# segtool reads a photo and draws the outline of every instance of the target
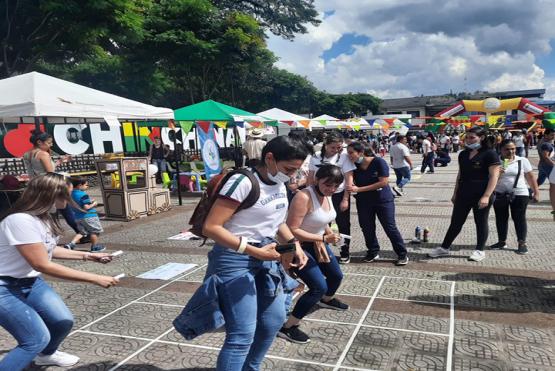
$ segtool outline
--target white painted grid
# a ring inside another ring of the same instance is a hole
[[[353,273],[344,273],[349,275],[381,277],[379,282],[372,296],[348,294],[337,294],[343,296],[370,298],[369,302],[359,321],[355,323],[308,318],[304,318],[305,321],[353,326],[355,329],[336,363],[332,364],[272,355],[266,355],[266,358],[304,364],[314,365],[333,368],[334,371],[343,370],[377,371],[376,370],[343,365],[344,360],[361,328],[373,328],[396,331],[448,337],[448,346],[446,362],[446,370],[451,371],[454,336],[454,299],[455,285],[454,281],[427,279],[417,279],[415,280],[450,283],[450,302],[446,303],[427,301],[382,297],[378,295],[386,278],[414,280],[413,278]],[[437,305],[448,305],[450,309],[449,332],[448,334],[425,331],[413,330],[365,324],[363,323],[376,299],[385,300],[392,300],[423,303]],[[189,271],[113,311],[94,320],[74,331],[70,335],[78,333],[133,339],[148,342],[146,344],[111,368],[110,371],[114,371],[154,344],[165,344],[176,345],[200,349],[219,351],[220,347],[213,347],[181,342],[162,340],[162,338],[173,331],[173,326],[154,339],[86,330],[86,328],[108,317],[122,309],[134,304],[155,305],[163,307],[176,307],[183,308],[183,305],[152,302],[143,299],[177,281],[196,282],[198,281],[188,281],[184,278],[204,268],[206,264]],[[295,297],[300,294],[296,293]]]

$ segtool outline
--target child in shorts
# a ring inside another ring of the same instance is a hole
[[[86,192],[89,186],[86,178],[82,177],[72,178],[73,189],[72,194],[72,198],[81,209],[74,208],[76,222],[81,234],[89,236],[91,244],[90,252],[100,252],[105,250],[105,246],[101,244],[98,244],[98,235],[103,232],[102,226],[96,210],[97,202],[90,199],[89,195]]]

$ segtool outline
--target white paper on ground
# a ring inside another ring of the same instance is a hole
[[[186,231],[173,236],[166,238],[169,240],[200,240],[201,238],[188,231]]]
[[[151,279],[168,280],[197,266],[197,264],[168,263],[161,266],[137,276],[139,278],[147,279]]]

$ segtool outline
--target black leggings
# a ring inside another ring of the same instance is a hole
[[[336,218],[336,222],[338,226],[339,232],[342,234],[350,235],[351,224],[350,223],[350,211],[351,207],[350,196],[348,202],[348,208],[344,211],[340,211],[340,204],[344,196],[345,191],[341,191],[343,192],[333,194],[332,198],[332,202],[337,215]],[[350,243],[350,239],[344,239],[344,245],[348,248]]]
[[[457,195],[451,218],[451,222],[442,244],[441,246],[446,249],[450,248],[453,242],[460,232],[471,210],[473,211],[477,234],[477,241],[476,250],[483,250],[488,237],[489,230],[488,223],[489,211],[492,205],[492,199],[491,197],[488,206],[482,209],[479,209],[478,204],[479,198],[473,197],[469,197],[462,195]]]
[[[496,224],[499,242],[506,242],[508,231],[509,209],[514,224],[518,240],[518,241],[526,242],[527,232],[526,212],[529,201],[529,196],[515,196],[514,200],[511,203],[506,196],[498,195],[493,205],[496,218]]]

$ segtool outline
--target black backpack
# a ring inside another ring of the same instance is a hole
[[[241,174],[249,178],[252,185],[252,187],[247,197],[241,203],[234,213],[251,207],[256,203],[260,196],[260,189],[259,182],[251,171],[244,169],[239,169],[230,172],[224,175],[220,174],[215,176],[210,180],[206,189],[203,193],[200,200],[196,206],[189,221],[191,227],[189,231],[197,236],[204,238],[204,242],[206,242],[207,237],[202,234],[204,224],[212,206],[215,202],[221,189],[232,176],[237,174]]]

